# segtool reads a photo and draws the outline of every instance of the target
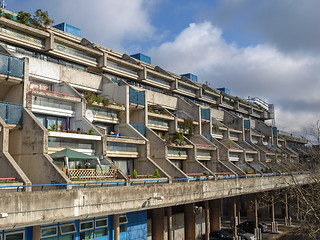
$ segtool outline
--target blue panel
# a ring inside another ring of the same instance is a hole
[[[202,119],[209,120],[210,122],[210,117],[211,113],[210,115],[210,109],[201,109],[201,113]]]
[[[146,63],[151,64],[151,59],[150,57],[140,53],[135,54],[131,55],[131,57],[135,58]]]
[[[250,120],[244,120],[244,128],[246,129],[250,129]]]
[[[278,130],[277,132],[277,127],[273,127],[273,135],[276,136],[277,136]]]
[[[130,122],[131,125],[139,132],[144,136],[146,136],[146,126],[147,125],[138,123]]]
[[[26,227],[25,230],[25,240],[32,240],[33,238],[33,227]]]
[[[60,30],[76,36],[81,37],[81,30],[78,28],[66,23],[62,23],[58,24],[54,26],[53,27]]]
[[[211,138],[210,134],[204,134],[202,135],[210,141],[212,140],[212,136]]]
[[[141,105],[145,106],[145,92],[143,91],[139,91],[132,88],[130,88],[129,93],[129,102],[132,103],[139,105]]]
[[[147,232],[148,234],[147,227],[147,211],[138,211],[140,212],[135,212],[127,213],[128,222],[127,227],[127,238],[128,240],[147,239]]]
[[[20,58],[15,57],[8,55],[0,53],[0,74],[3,74],[16,77],[23,78],[24,76],[24,70],[25,60]]]
[[[180,75],[183,76],[192,80],[196,82],[198,82],[198,79],[196,75],[189,73],[185,74]]]
[[[228,94],[230,94],[230,90],[227,88],[217,88],[217,90],[224,92]]]
[[[17,104],[5,102],[1,102],[0,100],[0,117],[8,124],[22,124],[23,108],[24,107],[20,104]]]

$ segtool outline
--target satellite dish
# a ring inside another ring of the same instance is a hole
[[[93,112],[92,111],[88,109],[87,111],[86,109],[86,118],[91,122],[93,122]]]

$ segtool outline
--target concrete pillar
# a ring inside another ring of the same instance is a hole
[[[237,230],[237,221],[238,223],[237,218],[237,197],[233,197],[231,201],[232,203],[232,212],[231,223],[233,230],[233,239],[236,240],[238,239]]]
[[[275,206],[274,201],[274,197],[272,194],[271,201],[271,209],[272,221],[271,228],[271,232],[276,233],[278,232],[278,226],[276,221],[275,220]]]
[[[119,223],[120,223],[119,219],[119,215],[117,214],[115,215],[114,216],[114,239],[116,240],[120,240],[120,227]]]
[[[300,221],[300,200],[298,195],[296,201],[297,201],[296,204],[297,204],[296,213],[296,217],[297,221]]]
[[[34,226],[33,229],[33,240],[40,240],[40,226],[38,225],[39,226]]]
[[[215,199],[217,200],[213,200],[209,201],[210,213],[210,231],[219,230],[221,229],[221,199]]]
[[[241,197],[238,197],[237,200],[237,214],[238,224],[242,223],[241,222],[240,220],[241,214],[240,215],[241,206]]]
[[[168,240],[173,240],[173,227],[172,212],[172,208],[170,207],[168,207],[166,208],[167,212],[167,222]]]
[[[157,209],[153,209],[152,212],[152,239],[155,240],[164,240],[164,219],[165,215],[164,208],[159,208]]]
[[[184,206],[184,213],[185,231],[185,239],[188,240],[192,240],[196,239],[196,226],[194,208],[194,204],[187,204],[185,205]]]
[[[247,195],[246,197],[246,201],[247,215],[247,220],[254,221],[255,217],[254,206],[254,196],[252,193],[251,195]]]
[[[256,195],[254,195],[254,217],[255,231],[255,235],[257,240],[258,240],[262,239],[262,236],[260,228],[258,226],[258,204]]]
[[[285,198],[285,224],[286,226],[290,226],[291,224],[291,217],[289,217],[289,211],[288,200],[288,196],[286,191],[284,196]]]
[[[207,201],[204,202],[205,214],[205,240],[210,240],[209,234],[210,232],[210,217],[209,202]]]

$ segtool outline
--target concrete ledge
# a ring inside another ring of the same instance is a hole
[[[36,225],[71,219],[75,219],[114,214],[178,205],[202,201],[255,193],[276,189],[285,188],[294,182],[291,176],[277,176],[279,177],[240,178],[224,180],[206,181],[199,181],[184,183],[161,184],[117,187],[105,188],[90,188],[66,190],[54,190],[34,192],[12,193],[5,193],[0,195],[0,213],[8,213],[8,217],[4,218],[0,218],[0,229],[9,228],[12,226],[19,226]],[[299,184],[306,184],[311,182],[307,174],[294,176]]]

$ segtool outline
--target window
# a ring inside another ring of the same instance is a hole
[[[122,224],[124,225],[120,225],[120,233],[125,232],[127,231],[127,227],[126,224]]]
[[[126,225],[128,222],[127,216],[125,215],[120,215],[119,218],[120,229],[120,233],[125,232],[127,231],[127,227]]]
[[[51,227],[47,227],[41,228],[41,237],[50,237],[57,236],[58,232],[58,230],[57,226],[53,226]]]
[[[87,221],[85,222],[81,222],[80,225],[80,231],[91,230],[93,229],[93,221]]]
[[[80,222],[80,239],[82,240],[93,239],[94,237],[94,230],[93,232],[94,225],[93,221],[87,221],[83,222]]]
[[[95,238],[106,236],[108,236],[108,219],[106,218],[102,219],[97,219],[95,222],[95,229],[96,227],[95,234]]]
[[[60,226],[60,230],[61,234],[67,234],[76,232],[76,228],[74,223],[70,224],[65,224]]]
[[[51,129],[57,127],[55,128],[60,129],[61,123],[65,128],[67,124],[67,118],[58,117],[52,116],[47,116],[39,114],[35,114],[35,115],[39,121],[43,124],[44,127]]]
[[[108,227],[108,219],[107,218],[105,219],[97,219],[95,222],[95,227],[97,228]]]
[[[15,232],[9,233],[5,233],[4,239],[7,240],[23,240],[25,239],[25,235],[24,231],[20,231],[22,232]]]

